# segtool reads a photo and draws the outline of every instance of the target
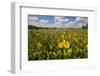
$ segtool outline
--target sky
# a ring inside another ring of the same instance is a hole
[[[43,27],[54,28],[52,27],[59,28],[81,28],[82,26],[86,26],[88,23],[88,17],[84,17],[72,16],[54,16],[40,15],[28,15],[28,25],[33,25],[39,27]]]

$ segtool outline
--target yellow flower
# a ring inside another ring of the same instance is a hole
[[[64,35],[60,36],[63,38],[61,39],[64,39]]]
[[[42,45],[39,41],[37,44],[37,48],[38,46],[39,48],[43,46]]]
[[[71,37],[71,35],[68,36]]]
[[[69,48],[69,44],[68,43],[64,44],[63,48],[64,47],[65,48]]]
[[[66,40],[63,40],[63,43],[66,43]]]
[[[63,41],[58,43],[58,48],[69,48],[70,45],[68,41],[64,40]]]
[[[58,48],[62,48],[62,43],[59,43],[58,46]]]
[[[63,33],[66,34],[66,32]]]

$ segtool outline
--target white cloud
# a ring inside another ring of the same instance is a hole
[[[54,21],[57,22],[61,19],[63,18],[58,16],[56,17],[54,17]]]
[[[68,22],[69,20],[70,19],[65,19],[65,17],[58,16],[54,18],[55,23],[56,22],[60,22],[58,21],[63,22]]]
[[[71,22],[70,22],[66,24],[65,25],[66,28],[80,28],[81,27],[78,22],[74,21],[73,21]]]
[[[81,28],[82,26],[86,26],[88,22],[88,18],[84,17],[77,17],[75,20],[67,23],[65,25],[66,28]]]
[[[87,21],[87,17],[78,17],[74,20],[77,21]]]
[[[40,22],[40,23],[47,24],[48,22],[49,21],[45,19],[41,19]]]
[[[50,27],[48,28],[56,27],[60,27],[62,24],[63,23],[59,20],[63,18],[61,17],[54,17],[54,23],[49,24],[49,21],[46,19],[41,19],[39,22],[39,26],[42,27]]]
[[[82,26],[83,24],[85,27],[88,22],[88,18],[86,17],[78,17],[74,20],[77,22]]]
[[[39,26],[44,27],[48,27],[48,20],[46,19],[41,19],[39,22]]]
[[[29,21],[29,25],[34,25],[32,24],[37,25],[38,25],[38,17],[36,16],[29,16],[28,21],[29,19],[28,23]]]
[[[56,16],[55,18],[54,16],[54,20],[55,24],[54,22],[54,27],[61,28],[65,27],[65,23],[68,23],[69,21],[70,20],[64,17],[58,16]]]
[[[36,16],[29,16],[29,20],[36,21],[38,20],[38,17]]]
[[[61,19],[58,21],[63,22],[68,22],[70,20],[68,19]]]
[[[86,26],[88,22],[88,18],[86,17],[77,17],[75,20],[71,21],[67,18],[59,16],[55,17],[54,18],[54,23],[49,23],[49,20],[45,19],[41,19],[39,20],[37,16],[29,16],[29,24],[32,25],[36,25],[38,27],[50,27],[63,28],[79,28],[83,26]]]
[[[54,27],[60,28],[63,27],[63,23],[59,21],[54,23]]]

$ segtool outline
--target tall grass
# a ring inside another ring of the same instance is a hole
[[[88,58],[88,33],[87,29],[28,29],[28,59],[29,61],[36,60],[46,60],[61,59],[75,59]]]

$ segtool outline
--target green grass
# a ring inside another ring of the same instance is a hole
[[[77,59],[88,58],[88,33],[87,29],[28,29],[28,59],[29,61],[36,60],[47,60],[62,59]]]

